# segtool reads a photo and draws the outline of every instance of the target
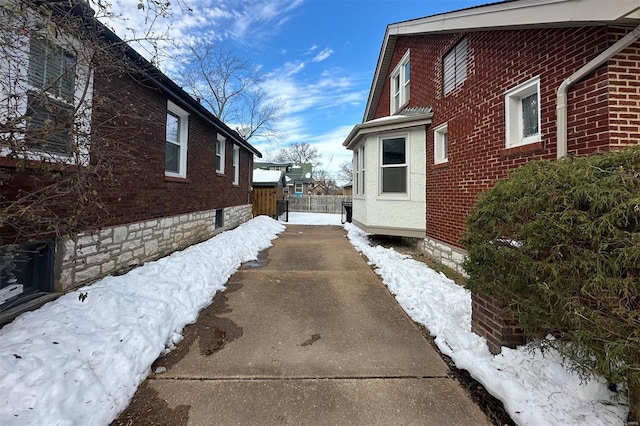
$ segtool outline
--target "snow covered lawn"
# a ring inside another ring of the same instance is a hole
[[[107,425],[127,406],[137,387],[148,375],[153,361],[180,341],[183,327],[195,321],[200,310],[208,305],[242,263],[255,259],[286,226],[264,215],[207,241],[135,269],[122,276],[105,278],[22,316],[0,330],[0,425]],[[595,379],[585,384],[567,372],[554,356],[530,352],[523,348],[515,350],[504,349],[501,355],[491,356],[483,339],[470,332],[470,294],[449,279],[407,256],[379,246],[373,248],[364,233],[351,224],[344,224],[349,239],[369,260],[397,300],[413,319],[429,329],[441,351],[451,357],[459,368],[466,369],[493,394],[501,400],[512,417],[518,424],[537,425],[557,424],[624,425],[627,407],[614,401],[604,382]],[[340,215],[290,213],[289,224],[340,225]]]

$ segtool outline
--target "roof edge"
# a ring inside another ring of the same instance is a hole
[[[373,118],[372,106],[376,103],[384,84],[382,80],[386,75],[398,37],[412,35],[442,33],[461,31],[495,30],[528,27],[570,26],[587,25],[636,24],[640,23],[640,0],[618,0],[607,3],[607,8],[602,8],[602,0],[508,0],[496,3],[492,3],[395,23],[387,25],[363,117],[363,123]]]

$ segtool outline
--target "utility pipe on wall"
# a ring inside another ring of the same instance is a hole
[[[591,72],[633,43],[640,38],[640,25],[632,31],[582,67],[562,82],[557,90],[556,114],[557,136],[557,160],[567,155],[567,93],[570,87]]]

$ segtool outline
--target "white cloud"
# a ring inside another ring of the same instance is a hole
[[[151,59],[156,47],[167,57],[180,52],[180,47],[168,40],[183,42],[196,39],[220,39],[231,38],[237,41],[251,43],[277,31],[289,19],[292,12],[303,3],[303,0],[185,0],[173,4],[170,13],[166,16],[154,17],[152,11],[138,9],[139,0],[115,0],[110,10],[115,17],[100,19],[108,25],[122,38],[127,41],[147,59]],[[173,69],[171,64],[162,63],[163,68]],[[149,39],[156,39],[152,44]]]
[[[312,59],[313,62],[320,62],[325,60],[334,52],[333,50],[329,48],[325,48]]]

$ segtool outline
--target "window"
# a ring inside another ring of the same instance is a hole
[[[450,51],[443,57],[443,86],[444,94],[446,95],[464,82],[467,76],[467,39],[464,38]]]
[[[239,182],[239,170],[240,160],[239,162],[240,156],[240,148],[238,145],[234,145],[233,148],[233,184],[238,186]]]
[[[359,153],[359,149],[355,149],[353,155],[353,168],[354,172],[353,176],[354,178],[353,185],[355,192],[355,194],[360,194],[359,188],[360,178],[360,168]]]
[[[446,123],[435,128],[434,129],[434,164],[444,163],[448,161],[448,128]]]
[[[30,39],[28,79],[30,85],[59,99],[69,102],[73,100],[75,89],[75,59],[73,55],[55,44],[41,36],[34,34]]]
[[[220,173],[224,173],[225,167],[225,151],[226,139],[222,135],[218,135],[216,145],[216,172]]]
[[[407,194],[407,162],[406,141],[406,137],[395,137],[393,138],[383,139],[381,143],[381,194]]]
[[[295,193],[298,194],[302,194],[303,192],[303,183],[297,182],[295,184]]]
[[[54,286],[55,240],[51,239],[36,242],[22,243],[18,245],[0,245],[0,311],[14,306],[12,302],[20,298],[38,292],[53,292]]]
[[[215,214],[215,230],[224,226],[224,220],[223,209],[216,209]]]
[[[73,55],[61,47],[56,45],[49,40],[34,33],[30,38],[29,49],[29,65],[27,75],[30,88],[27,92],[27,107],[26,112],[27,126],[27,144],[33,149],[53,154],[71,155],[74,126],[74,97],[76,81],[76,61]]]
[[[391,114],[396,112],[405,104],[409,101],[410,97],[410,51],[408,50],[394,70],[391,75]]]
[[[166,126],[165,159],[165,175],[169,176],[186,178],[187,154],[188,128],[188,113],[169,101],[168,106]]]
[[[512,147],[541,141],[540,121],[539,82],[539,76],[532,79],[506,92],[505,97],[505,119],[506,147]]]
[[[354,150],[354,177],[355,179],[353,183],[355,190],[356,195],[365,195],[365,149],[364,145]]]

